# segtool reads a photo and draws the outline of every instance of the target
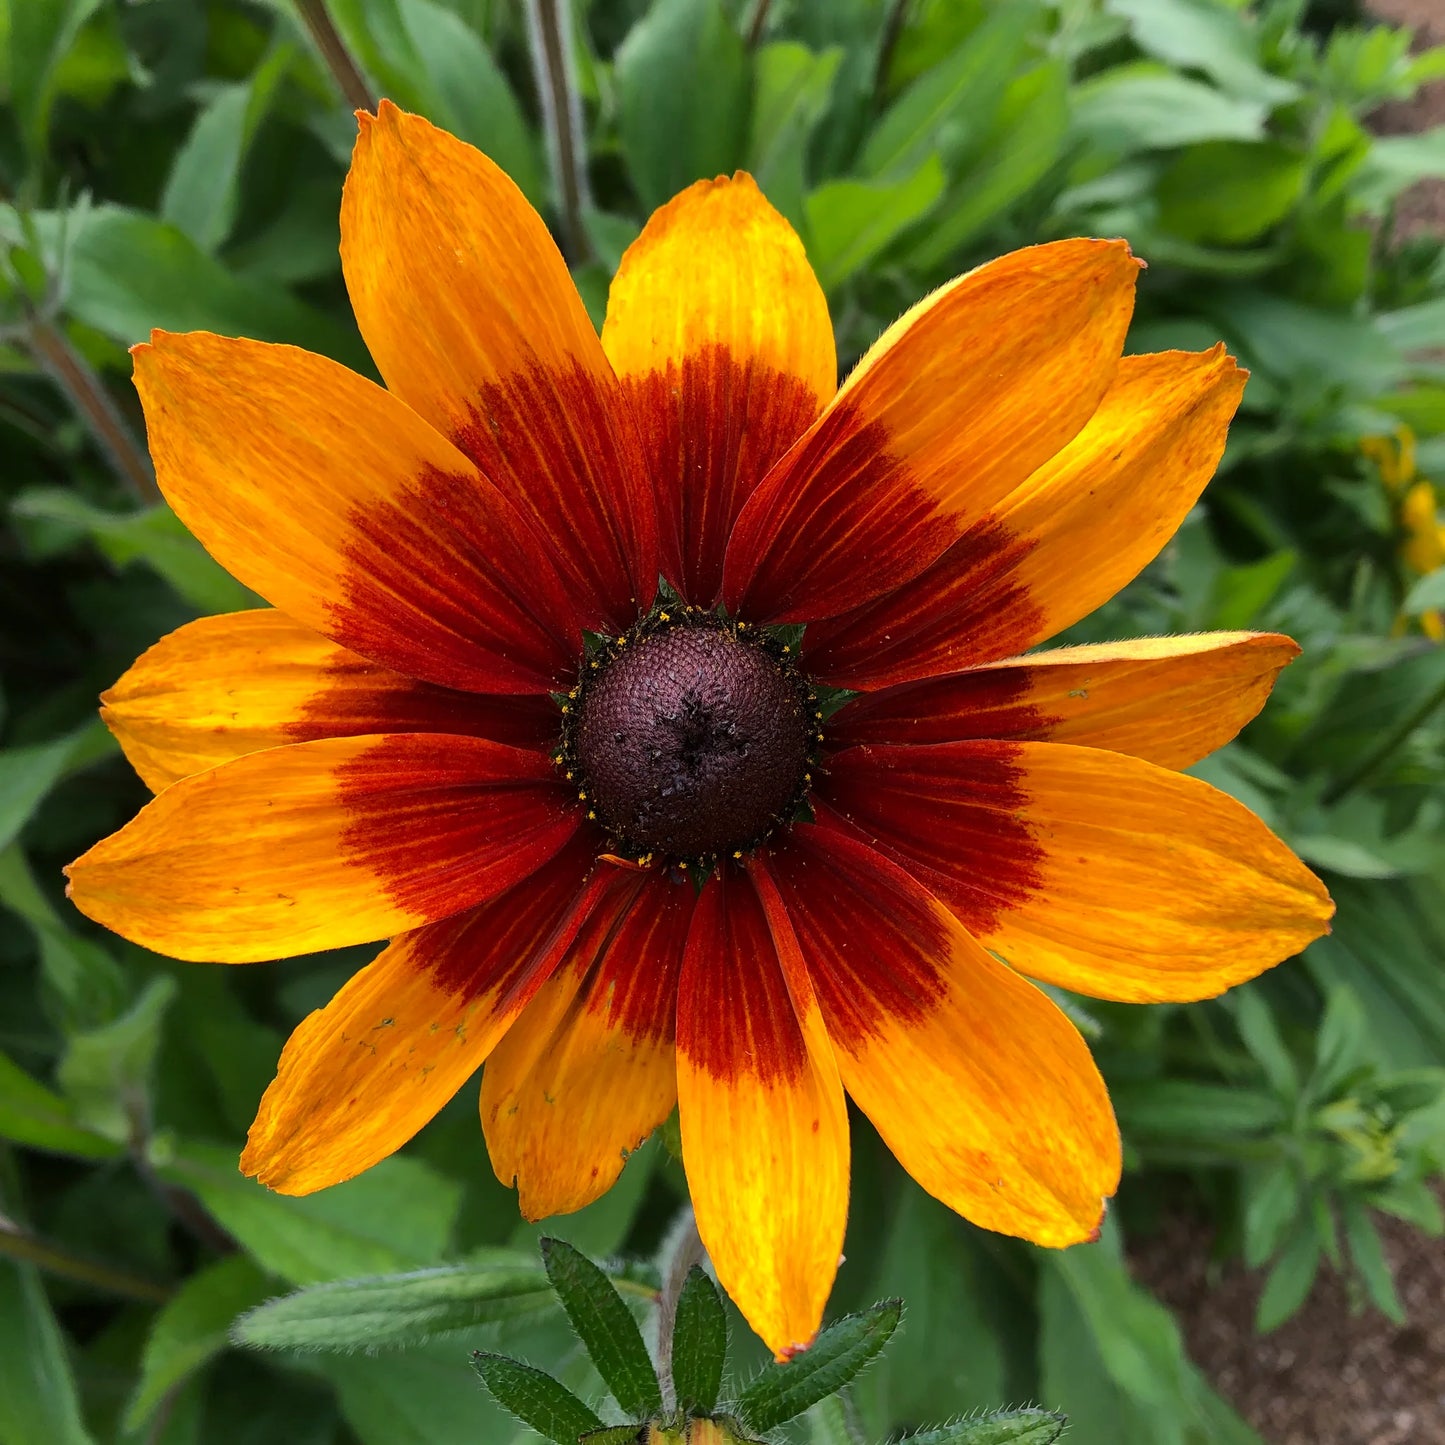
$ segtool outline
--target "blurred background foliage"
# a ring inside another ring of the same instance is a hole
[[[1204,347],[1222,336],[1253,372],[1218,480],[1156,564],[1069,640],[1215,628],[1284,629],[1304,644],[1262,719],[1197,771],[1259,811],[1329,880],[1341,907],[1334,934],[1255,984],[1194,1007],[1074,1006],[1116,1093],[1129,1170],[1100,1242],[1055,1255],[974,1231],[915,1189],[856,1118],[855,1197],[837,1310],[900,1293],[911,1307],[893,1351],[855,1386],[852,1409],[871,1437],[977,1407],[1033,1398],[1071,1414],[1075,1445],[1199,1445],[1257,1440],[1186,1358],[1176,1322],[1124,1269],[1124,1242],[1181,1207],[1211,1220],[1219,1252],[1269,1269],[1257,1327],[1287,1319],[1321,1267],[1344,1273],[1362,1310],[1401,1311],[1372,1219],[1381,1210],[1440,1233],[1433,1179],[1445,1161],[1445,833],[1445,557],[1431,476],[1445,481],[1445,252],[1440,239],[1396,234],[1394,201],[1416,179],[1445,175],[1445,129],[1377,139],[1369,115],[1445,72],[1445,59],[1335,0],[997,0],[331,0],[331,15],[367,86],[487,149],[550,218],[596,320],[619,257],[650,209],[695,178],[746,166],[799,230],[828,293],[845,369],[893,317],[934,284],[1012,246],[1069,234],[1125,235],[1147,260],[1131,348]],[[457,1445],[518,1439],[466,1369],[466,1351],[499,1339],[583,1391],[599,1391],[558,1313],[532,1294],[488,1294],[487,1279],[535,1264],[535,1238],[490,1170],[466,1094],[399,1157],[306,1201],[271,1196],[236,1172],[236,1153],[287,1031],[365,958],[365,950],[246,970],[174,964],[91,930],[62,900],[59,866],[133,813],[144,795],[95,718],[95,699],[151,641],[192,616],[253,604],[159,505],[142,453],[126,348],[158,325],[290,341],[370,369],[347,307],[337,253],[338,196],[355,128],[351,106],[292,0],[0,0],[0,487],[5,523],[0,590],[0,1444]],[[355,1322],[295,1342],[228,1333],[242,1312],[291,1288],[446,1263],[463,1283],[439,1313],[420,1298],[372,1356],[354,1354]],[[651,1260],[686,1196],[681,1171],[662,1141],[652,1141],[610,1195],[559,1228],[592,1255]],[[819,1442],[850,1438],[832,1415],[787,1428]]]

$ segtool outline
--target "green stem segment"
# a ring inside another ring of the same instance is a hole
[[[324,0],[296,0],[297,10],[323,60],[346,101],[355,109],[375,113],[377,102],[360,67],[348,49],[330,16]]]
[[[30,321],[25,338],[36,361],[64,393],[112,465],[139,503],[149,506],[162,500],[149,460],[132,435],[119,410],[98,376],[55,323],[37,314]]]
[[[0,1221],[0,1255],[34,1265],[44,1271],[89,1285],[107,1293],[150,1304],[164,1304],[171,1298],[171,1292],[166,1286],[112,1267],[76,1256],[40,1240],[7,1221]]]
[[[528,0],[526,10],[534,73],[539,94],[550,161],[556,189],[567,261],[575,265],[591,258],[591,247],[582,217],[590,201],[585,142],[580,96],[576,80],[570,17],[563,0]]]

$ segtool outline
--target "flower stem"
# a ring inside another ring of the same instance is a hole
[[[670,1411],[676,1407],[672,1377],[673,1342],[678,1303],[690,1270],[705,1261],[706,1253],[699,1234],[692,1208],[687,1205],[670,1231],[663,1252],[667,1262],[658,1299],[658,1330],[657,1371],[665,1409]]]
[[[32,316],[25,334],[30,351],[59,388],[63,391],[114,468],[139,503],[149,506],[162,500],[148,457],[136,442],[115,403],[92,368],[55,324],[39,314]]]
[[[874,106],[880,106],[886,88],[888,73],[894,52],[908,15],[911,0],[892,0],[881,34],[876,68],[874,78]]]
[[[570,264],[590,259],[591,248],[582,217],[590,201],[581,100],[575,80],[575,63],[569,19],[562,0],[527,0],[526,10],[532,62],[540,100],[549,155],[561,217],[564,246]]]
[[[162,1284],[112,1267],[76,1256],[40,1240],[10,1220],[0,1217],[0,1255],[36,1266],[46,1272],[90,1285],[107,1293],[147,1303],[162,1304],[170,1299],[172,1291]]]
[[[771,7],[771,0],[757,0],[749,24],[746,43],[749,50],[756,50],[765,31]]]
[[[1321,800],[1324,805],[1329,806],[1336,804],[1363,783],[1367,781],[1388,761],[1397,750],[1445,701],[1445,682],[1441,682],[1414,710],[1409,713],[1343,778],[1324,791]]]
[[[360,67],[348,49],[330,16],[324,0],[296,0],[297,9],[321,56],[346,101],[355,109],[375,112],[378,104]]]

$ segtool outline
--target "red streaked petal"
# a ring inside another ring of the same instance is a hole
[[[485,692],[546,692],[574,671],[580,649],[579,612],[529,525],[465,457],[394,396],[336,363],[295,348],[210,335],[153,333],[151,345],[134,348],[135,374],[160,487],[182,521],[228,571],[305,626],[393,670],[446,686]]]
[[[648,475],[658,494],[664,572],[688,601],[709,608],[720,598],[724,551],[739,510],[770,467],[810,425],[837,388],[836,354],[826,301],[796,234],[745,173],[698,182],[656,211],[625,255],[611,287],[602,341],[637,417],[648,459]]]
[[[780,1359],[807,1345],[816,1334],[837,1267],[846,1223],[849,1160],[846,1109],[831,1053],[811,1046],[797,1015],[758,895],[739,874],[723,871],[709,879],[694,912],[679,988],[677,1031],[679,1111],[684,1159],[698,1229],[723,1285],[748,1322]]]
[[[811,674],[831,685],[867,690],[961,670],[1026,651],[1093,611],[1139,573],[1172,536],[1215,471],[1246,377],[1221,346],[1204,353],[1174,352],[1124,357],[1099,408],[1072,440],[1006,497],[972,520],[967,532],[905,588],[809,628],[802,647]]]
[[[532,873],[562,848],[579,826],[581,814],[546,756],[479,739],[422,733],[318,740],[252,754],[173,784],[129,822],[68,867],[70,897],[86,915],[132,941],[175,958],[245,963],[375,940],[451,916],[494,896]]]
[[[990,956],[922,886],[883,856],[838,830],[826,817],[817,825],[800,825],[768,861],[808,965],[845,1087],[905,1168],[930,1194],[983,1227],[1055,1247],[1080,1242],[1094,1232],[1121,1173],[1119,1137],[1102,1079],[1075,1027],[1039,990]]]
[[[493,1166],[501,1182],[518,1187],[520,1212],[529,1220],[573,1212],[596,1199],[616,1182],[626,1158],[669,1116],[678,1098],[674,1041],[678,978],[696,893],[689,880],[677,885],[656,872],[635,877],[618,870],[614,905],[598,910],[591,925],[490,1057],[482,1081],[480,1113]]]
[[[481,152],[384,100],[374,118],[364,114],[342,200],[342,265],[359,327],[386,385],[469,456],[548,540],[590,626],[626,627],[651,603],[657,577],[655,508],[630,415],[594,328],[547,227],[507,176]]]
[[[477,909],[400,936],[343,987],[327,1006],[310,1014],[292,1034],[251,1128],[240,1168],[280,1194],[305,1195],[352,1177],[393,1153],[422,1128],[471,1076],[542,985],[611,882],[610,869],[587,874],[593,858],[584,841],[576,840],[537,872]]]
[[[1062,743],[973,741],[916,747],[860,746],[831,758],[826,801],[936,893],[976,937],[1024,973],[1089,995],[1132,1002],[1183,1001],[1212,996],[1290,957],[1327,930],[1333,907],[1321,883],[1260,820],[1240,803],[1199,780],[1121,754]]]
[[[1280,670],[1300,652],[1297,644],[1280,634],[1220,632],[1076,646],[1034,653],[968,671],[859,695],[829,721],[828,740],[834,747],[866,743],[927,744],[979,739],[1045,740],[1085,745],[1128,754],[1171,768],[1185,768],[1229,741],[1262,707]]]
[[[279,611],[266,609],[199,618],[156,642],[102,697],[102,717],[147,785],[156,792],[178,780],[248,754],[294,742],[378,733],[423,732],[476,736],[537,751],[553,747],[561,725],[557,707],[547,695],[485,695],[438,687],[388,670],[298,624]]]
[[[821,418],[752,495],[738,520],[726,561],[724,596],[730,611],[761,622],[808,622],[850,609],[916,576],[1079,431],[1096,409],[1116,370],[1132,307],[1138,265],[1123,242],[1068,240],[1027,248],[984,265],[919,302],[871,347]]]

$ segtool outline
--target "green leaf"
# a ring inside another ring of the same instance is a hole
[[[902,232],[926,215],[937,203],[943,192],[945,180],[942,164],[936,155],[930,155],[906,178],[890,181],[839,180],[827,182],[810,192],[805,201],[806,229],[809,257],[826,292],[836,289],[872,261]]]
[[[866,177],[877,178],[913,172],[933,154],[951,157],[988,127],[1028,44],[1040,24],[1043,9],[1032,0],[1017,0],[992,8],[984,22],[948,56],[914,80],[884,114],[871,134],[859,160]]]
[[[1269,1274],[1259,1300],[1256,1313],[1256,1329],[1261,1333],[1267,1333],[1282,1324],[1298,1310],[1308,1296],[1318,1270],[1320,1259],[1320,1241],[1311,1223],[1301,1222]]]
[[[826,1327],[808,1349],[785,1364],[769,1364],[742,1392],[737,1403],[738,1413],[752,1430],[763,1431],[774,1429],[845,1386],[880,1353],[902,1319],[903,1303],[897,1299],[881,1301],[861,1313],[847,1315]]]
[[[128,513],[115,513],[93,505],[62,488],[40,488],[22,492],[12,508],[19,517],[62,523],[91,538],[113,564],[121,568],[137,560],[165,579],[184,600],[204,615],[256,607],[258,599],[211,558],[166,504]]]
[[[310,1284],[337,1278],[386,1274],[431,1264],[445,1250],[460,1202],[460,1187],[417,1160],[393,1156],[352,1180],[311,1196],[297,1197],[275,1194],[239,1172],[234,1149],[188,1141],[172,1157],[155,1160],[160,1176],[195,1193],[217,1222],[242,1244],[262,1268],[294,1285]]]
[[[1249,1269],[1259,1268],[1274,1254],[1286,1232],[1299,1214],[1303,1201],[1296,1169],[1288,1160],[1280,1158],[1261,1170],[1245,1176],[1244,1257]]]
[[[1445,568],[1441,568],[1421,578],[1412,585],[1402,605],[1402,610],[1411,615],[1417,615],[1430,611],[1445,608]]]
[[[1357,1197],[1347,1196],[1341,1201],[1345,1235],[1352,1262],[1372,1301],[1396,1325],[1405,1324],[1406,1314],[1398,1296],[1390,1269],[1385,1257],[1379,1235],[1365,1205]]]
[[[104,727],[99,719],[92,719],[72,732],[50,742],[0,750],[0,851],[9,848],[29,821],[42,801],[64,776],[110,752]]]
[[[1032,67],[1016,77],[1005,91],[992,124],[951,183],[947,193],[907,253],[911,263],[928,271],[941,266],[1038,184],[1062,154],[1069,124],[1067,67],[1059,60]]]
[[[770,202],[798,228],[802,227],[808,145],[817,124],[827,110],[834,83],[844,52],[837,46],[817,55],[806,47],[788,40],[762,46],[755,58],[755,78],[746,166]]]
[[[574,1445],[583,1434],[600,1429],[603,1424],[593,1411],[555,1379],[539,1369],[501,1355],[478,1352],[472,1356],[473,1366],[493,1398],[520,1421],[556,1445]]]
[[[1349,1074],[1365,1061],[1367,1048],[1367,1021],[1356,995],[1346,987],[1331,991],[1315,1043],[1315,1068],[1311,1085],[1318,1099],[1330,1099]]]
[[[1162,173],[1156,187],[1161,224],[1183,239],[1207,244],[1236,245],[1254,241],[1289,214],[1303,193],[1307,169],[1306,156],[1279,142],[1216,141],[1192,147],[1181,153]]]
[[[1214,140],[1262,140],[1268,107],[1258,102],[1229,97],[1204,84],[1148,64],[1131,64],[1110,69],[1078,86],[1073,94],[1075,131],[1103,151],[1116,154],[1168,149]]]
[[[1038,1409],[1022,1409],[1001,1411],[908,1436],[900,1445],[1051,1445],[1061,1437],[1067,1424],[1065,1416]]]
[[[152,978],[129,1009],[112,1021],[69,1037],[56,1077],[73,1106],[78,1121],[116,1140],[126,1140],[132,1132],[131,1101],[147,1096],[166,1012],[178,991],[174,979],[164,975]]]
[[[0,1440],[6,1445],[95,1445],[84,1424],[76,1385],[69,1361],[66,1342],[57,1323],[37,1271],[33,1267],[0,1259]]]
[[[1389,204],[1400,193],[1421,181],[1445,177],[1445,126],[1409,135],[1374,138],[1368,152],[1350,178],[1349,191],[1355,202],[1365,210],[1378,210]]]
[[[743,156],[748,122],[750,77],[747,52],[719,0],[660,0],[633,26],[616,53],[615,73],[618,101],[618,131],[633,179],[646,206],[656,208],[697,179],[733,171]]]
[[[20,124],[21,136],[37,162],[44,154],[57,72],[87,19],[97,8],[100,0],[13,0],[9,6],[8,65],[11,105]]]
[[[573,1326],[601,1376],[626,1415],[640,1418],[660,1413],[662,1404],[658,1379],[638,1326],[627,1305],[602,1270],[569,1244],[554,1238],[543,1238],[541,1248],[547,1275]]]
[[[102,1159],[114,1157],[123,1151],[122,1144],[97,1133],[76,1121],[74,1108],[68,1101],[34,1079],[4,1054],[0,1054],[0,1137],[24,1146],[81,1158]]]
[[[1205,1081],[1168,1078],[1137,1082],[1123,1081],[1112,1094],[1121,1124],[1131,1138],[1137,1135],[1184,1141],[1238,1137],[1276,1128],[1284,1121],[1284,1111],[1278,1098],[1261,1090]]]
[[[1300,1083],[1294,1061],[1282,1039],[1269,1006],[1258,989],[1246,987],[1236,990],[1232,996],[1236,1023],[1245,1046],[1263,1070],[1270,1085],[1282,1098],[1291,1099],[1298,1095]]]
[[[728,1324],[722,1298],[710,1277],[698,1266],[692,1266],[678,1299],[673,1334],[672,1373],[677,1401],[680,1408],[708,1416],[715,1411],[720,1390],[728,1343]]]
[[[230,1345],[229,1330],[236,1317],[265,1297],[270,1288],[266,1275],[244,1254],[232,1254],[194,1273],[158,1314],[148,1335],[140,1367],[140,1376],[125,1412],[125,1429],[139,1431],[170,1391]]]
[[[404,1348],[440,1335],[492,1325],[512,1324],[553,1310],[556,1302],[544,1271],[531,1259],[514,1251],[496,1250],[466,1263],[388,1276],[343,1280],[311,1286],[254,1308],[237,1321],[233,1332],[236,1342],[257,1348],[342,1352]]]

